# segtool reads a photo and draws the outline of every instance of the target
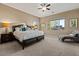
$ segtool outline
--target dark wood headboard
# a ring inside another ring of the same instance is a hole
[[[19,28],[24,25],[22,24],[18,25],[16,25],[12,26],[12,27],[13,33],[17,27]],[[32,29],[32,27],[27,25],[26,26],[31,29]]]
[[[17,27],[19,28],[24,25],[21,25],[23,24],[19,25],[12,26],[13,33]]]

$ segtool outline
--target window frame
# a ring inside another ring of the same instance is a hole
[[[55,30],[64,29],[65,27],[65,22],[66,24],[65,19],[66,18],[61,18],[57,19],[51,20],[49,22],[49,27],[51,30]],[[52,21],[56,21],[57,20],[64,20],[64,27],[57,29],[52,29],[50,23]]]

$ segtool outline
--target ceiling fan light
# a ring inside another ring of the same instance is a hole
[[[46,7],[43,7],[42,10],[46,10]]]

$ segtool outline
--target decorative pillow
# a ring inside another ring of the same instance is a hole
[[[28,30],[24,27],[20,29],[23,31],[25,31]]]
[[[28,30],[28,28],[24,26],[23,25],[20,29],[20,31],[24,31]]]

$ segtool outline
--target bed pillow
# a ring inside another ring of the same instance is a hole
[[[27,29],[27,27],[23,27],[19,30],[22,31],[26,31]]]
[[[22,31],[26,31],[27,30],[24,26],[24,28],[22,28]]]
[[[14,29],[16,30],[14,31],[20,31],[20,28],[18,27]]]

